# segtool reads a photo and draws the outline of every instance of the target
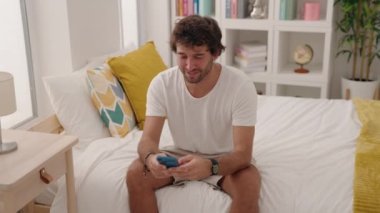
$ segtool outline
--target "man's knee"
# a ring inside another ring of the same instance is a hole
[[[252,192],[259,192],[260,187],[261,183],[261,177],[256,167],[252,166],[251,166],[247,168],[243,170],[242,170],[235,174],[236,175],[235,180],[236,184],[240,185],[240,187],[250,190],[252,190]],[[233,177],[234,179],[234,174]]]
[[[158,179],[153,176],[150,172],[145,172],[143,163],[138,159],[135,159],[129,167],[127,172],[126,179],[127,186],[129,191],[133,191],[137,190],[141,191],[148,190],[155,190],[170,184],[175,180],[171,177]]]
[[[127,186],[131,186],[136,185],[136,183],[142,180],[144,170],[144,166],[143,165],[139,159],[136,159],[136,160],[132,162],[127,171],[126,180]]]
[[[260,175],[256,167],[252,166],[250,166],[245,169],[241,170],[238,172],[232,175],[232,177],[240,181],[244,182],[246,181],[250,183],[256,183],[256,184],[260,183],[261,179]]]
[[[247,193],[251,196],[259,196],[260,189],[261,183],[261,179],[260,175],[258,171],[254,166],[251,166],[244,169],[240,170],[235,173],[225,177],[222,184],[222,188],[231,196],[244,195]]]

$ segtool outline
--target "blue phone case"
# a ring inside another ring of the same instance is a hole
[[[157,160],[158,160],[160,164],[164,165],[168,168],[177,167],[179,165],[178,162],[177,158],[169,156],[157,156]]]

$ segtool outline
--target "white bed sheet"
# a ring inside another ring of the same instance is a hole
[[[273,97],[259,96],[258,117],[253,150],[253,154],[262,177],[262,185],[259,204],[262,213],[305,213],[321,213],[352,212],[355,141],[359,134],[361,126],[351,101],[292,98],[288,97]],[[137,157],[136,148],[142,132],[135,129],[123,139],[111,138],[106,138],[95,141],[79,156],[75,164],[76,188],[79,213],[102,213],[106,212],[121,213],[129,212],[128,205],[128,196],[125,181],[125,175],[129,164]],[[228,212],[231,201],[229,196],[201,182],[189,182],[183,187],[176,187],[172,186],[161,189],[156,192],[160,211],[164,213],[192,212]],[[51,209],[52,213],[66,213],[66,197],[64,184],[61,184]],[[161,140],[162,145],[170,145],[172,141],[167,125],[165,125]]]

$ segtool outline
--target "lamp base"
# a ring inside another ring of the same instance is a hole
[[[7,143],[0,143],[0,154],[4,154],[17,150],[17,143],[15,142],[9,142]]]

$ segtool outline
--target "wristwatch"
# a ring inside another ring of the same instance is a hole
[[[210,160],[212,164],[211,167],[211,174],[213,175],[217,175],[219,172],[219,164],[217,160],[216,159],[212,159],[212,157]]]

